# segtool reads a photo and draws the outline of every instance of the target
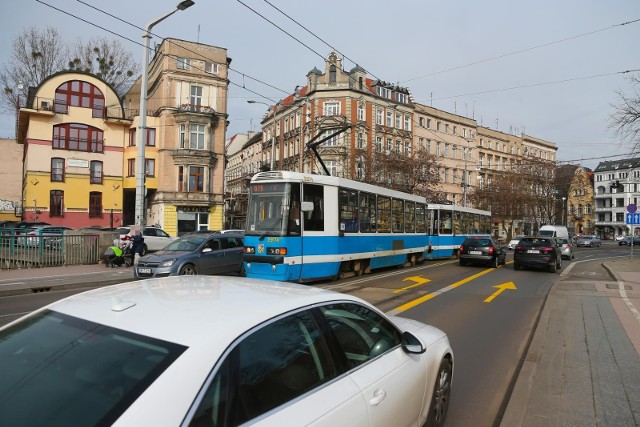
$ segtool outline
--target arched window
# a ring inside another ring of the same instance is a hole
[[[56,89],[55,98],[55,112],[59,113],[68,114],[68,106],[73,106],[87,108],[93,109],[92,116],[102,118],[104,115],[105,100],[103,94],[99,89],[90,83],[77,80],[73,80],[64,83]]]
[[[77,151],[85,151],[99,153],[103,153],[103,131],[94,127],[82,124],[74,123],[65,123],[53,126],[53,134],[52,145],[53,149],[63,149]]]
[[[335,65],[331,65],[329,69],[329,83],[331,83],[335,84],[336,82],[336,67]]]

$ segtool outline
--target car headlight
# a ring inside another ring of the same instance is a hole
[[[161,268],[164,267],[169,267],[173,265],[177,260],[178,259],[168,259],[170,260],[166,260],[160,263],[159,267]]]

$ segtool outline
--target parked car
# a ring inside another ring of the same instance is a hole
[[[473,236],[465,239],[459,249],[459,264],[463,266],[469,263],[482,263],[496,268],[500,265],[505,265],[506,261],[506,253],[505,249],[494,237],[486,236]]]
[[[454,355],[445,332],[412,319],[385,315],[367,302],[350,295],[302,285],[236,277],[183,276],[137,281],[101,288],[71,296],[37,310],[0,329],[0,361],[3,373],[0,383],[0,417],[12,425],[221,426],[257,424],[261,426],[312,425],[319,427],[351,426],[444,425],[451,393]]]
[[[32,247],[39,247],[42,239],[42,247],[51,248],[59,248],[65,231],[69,230],[73,230],[73,228],[64,226],[54,225],[46,225],[38,227],[24,230],[16,239],[18,245]]]
[[[513,250],[521,238],[526,237],[523,235],[516,235],[510,240],[508,244],[508,248],[509,250]]]
[[[568,238],[558,238],[557,240],[560,245],[561,249],[561,257],[565,259],[569,259],[570,260],[575,258],[575,256],[573,250],[573,246]]]
[[[524,237],[514,249],[514,270],[519,270],[526,267],[545,268],[552,272],[560,271],[562,263],[560,245],[555,238],[549,237]]]
[[[600,247],[601,245],[601,239],[597,236],[593,235],[591,236],[584,236],[577,241],[577,246],[582,247]]]
[[[239,234],[227,233],[210,233],[208,234],[192,234],[178,239],[172,242],[160,251],[141,257],[134,269],[135,277],[140,278],[170,276],[177,275],[243,273],[243,236]]]
[[[620,246],[623,245],[627,245],[629,246],[633,244],[634,245],[640,245],[640,237],[637,237],[627,236],[617,242]]]
[[[170,235],[162,229],[157,227],[147,226],[142,229],[142,233],[144,240],[143,256],[148,252],[157,251],[162,249],[177,238]],[[119,234],[121,240],[129,239],[132,236],[131,231],[134,226],[119,227],[114,231]]]

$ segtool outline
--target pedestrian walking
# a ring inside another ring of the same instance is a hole
[[[139,260],[140,256],[142,256],[144,252],[144,239],[139,228],[135,227],[132,231],[132,251],[134,255],[134,265],[137,265]]]

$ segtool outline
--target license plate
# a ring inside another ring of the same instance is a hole
[[[151,269],[149,268],[139,268],[138,271],[139,274],[151,274]]]
[[[541,252],[538,250],[527,250],[527,253],[534,254],[538,254]]]
[[[480,251],[470,251],[469,253],[472,255],[480,255],[483,253]]]

